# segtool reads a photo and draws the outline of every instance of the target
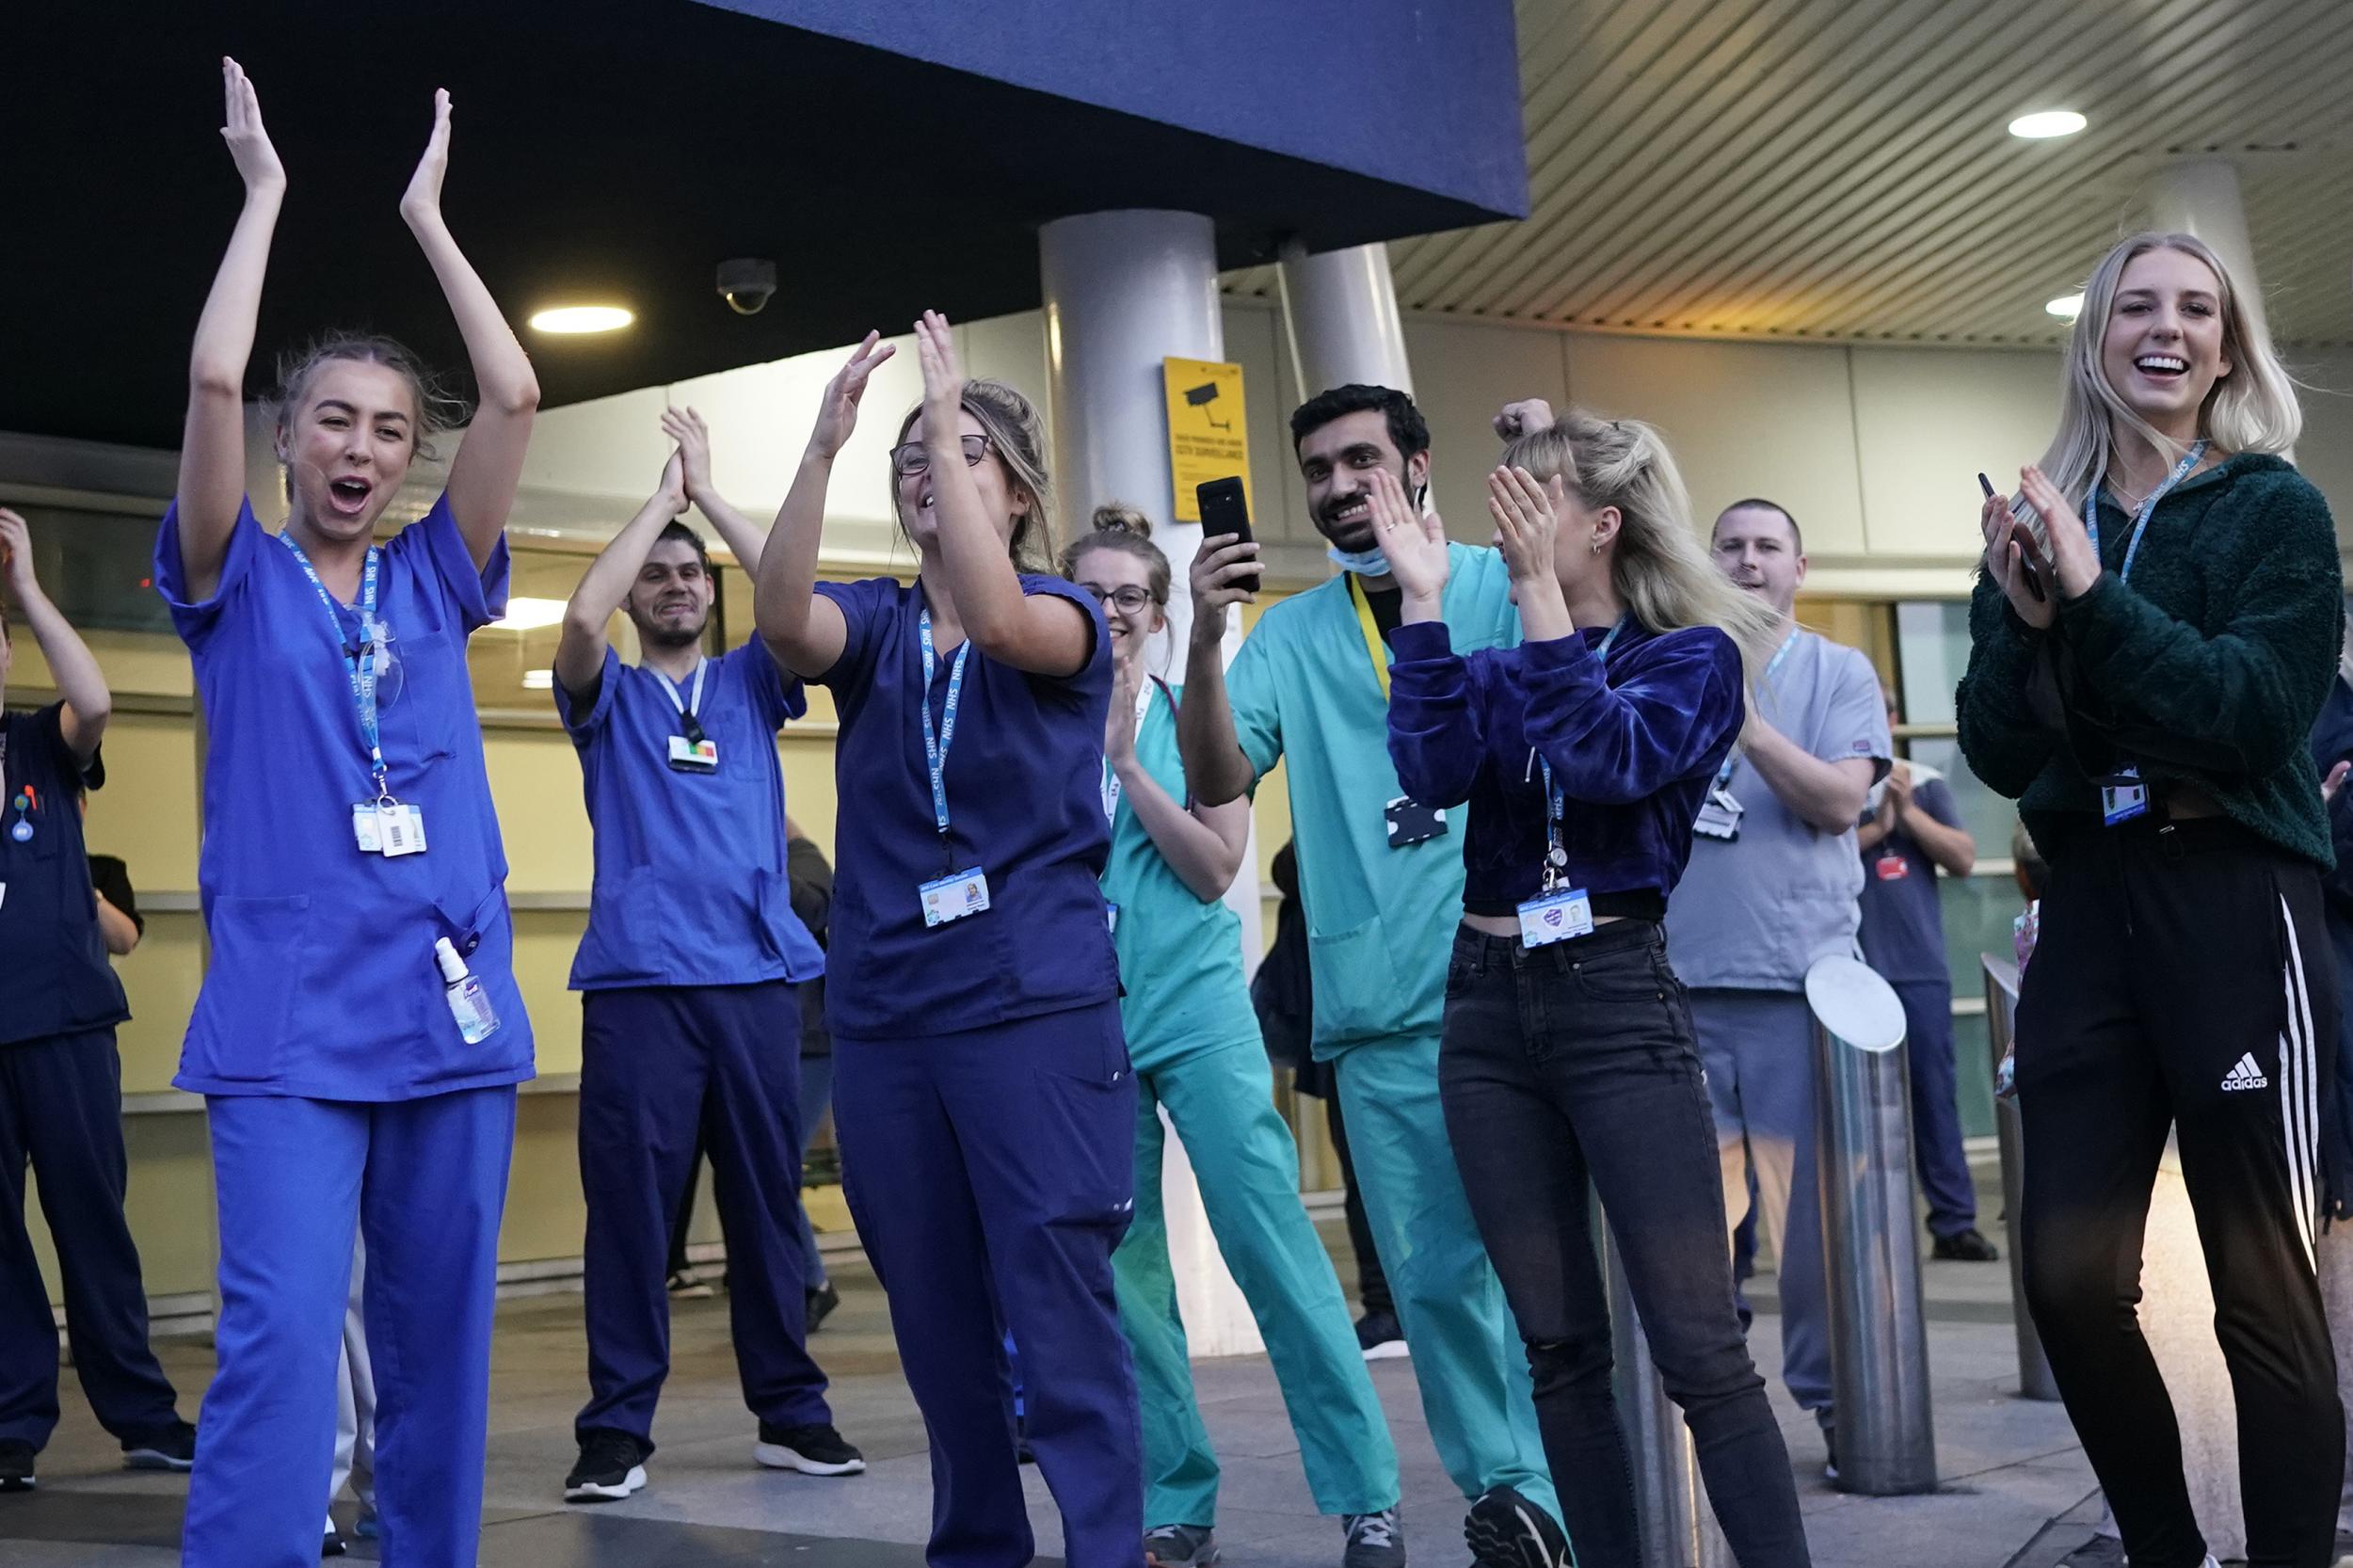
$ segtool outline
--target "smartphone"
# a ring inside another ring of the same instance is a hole
[[[1200,483],[1195,489],[1204,540],[1231,536],[1241,542],[1254,541],[1243,481],[1238,475]],[[1256,592],[1264,576],[1260,570],[1249,586]]]
[[[2023,582],[2030,597],[2038,602],[2046,602],[2046,593],[2035,565],[2035,552],[2030,548],[2022,552],[2020,561]],[[1985,499],[1994,499],[1998,493],[1986,474],[1981,472],[1977,475]]]

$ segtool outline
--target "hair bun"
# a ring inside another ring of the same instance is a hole
[[[1140,510],[1124,503],[1112,502],[1098,505],[1092,514],[1091,526],[1094,531],[1129,534],[1139,538],[1148,539],[1153,532],[1150,519]]]

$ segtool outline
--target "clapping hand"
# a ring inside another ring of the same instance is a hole
[[[1368,500],[1377,539],[1405,599],[1434,603],[1443,591],[1450,569],[1444,524],[1434,513],[1421,511],[1413,505],[1397,477],[1384,468],[1374,472]]]
[[[223,57],[222,70],[226,118],[221,133],[248,194],[263,191],[282,192],[286,183],[284,168],[264,127],[255,88],[234,58]]]
[[[809,443],[813,455],[828,460],[838,455],[855,429],[859,405],[873,371],[895,353],[895,345],[880,343],[878,333],[871,330],[824,390],[817,422]]]
[[[698,503],[712,492],[709,428],[698,412],[691,407],[684,409],[666,408],[660,421],[664,434],[677,445],[682,474],[682,499]]]
[[[4,579],[15,601],[22,607],[38,591],[27,523],[21,514],[0,506],[0,579]]]
[[[1997,494],[1986,497],[1981,505],[1980,525],[1986,544],[1985,568],[2003,591],[2015,616],[2036,630],[2047,629],[2055,621],[2056,606],[2045,597],[2037,598],[2026,585],[2027,562],[2033,560],[2043,582],[2052,580],[2030,531],[2013,515],[2009,499]]]
[[[2077,514],[2073,505],[2037,466],[2030,465],[2022,471],[2022,493],[2041,519],[2059,594],[2071,600],[2089,592],[2101,575],[2102,568],[2083,520]]]
[[[427,143],[400,203],[400,211],[413,228],[420,222],[440,220],[441,189],[448,163],[453,99],[446,89],[436,89],[434,120]]]
[[[1539,483],[1526,469],[1497,467],[1488,477],[1488,506],[1497,531],[1497,545],[1515,584],[1556,583],[1555,567],[1561,507],[1566,492],[1560,478]]]
[[[927,310],[914,327],[924,391],[923,401],[926,443],[936,450],[954,450],[961,445],[961,403],[965,380],[949,322],[938,312]]]

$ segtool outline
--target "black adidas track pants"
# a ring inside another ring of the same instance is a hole
[[[2136,1318],[2143,1229],[2167,1133],[2174,1129],[2213,1286],[2217,1337],[2233,1374],[2249,1562],[2259,1568],[2329,1568],[2344,1467],[2345,1428],[2313,1253],[2319,1208],[2320,1124],[2338,1025],[2338,989],[2316,870],[2223,818],[2166,824],[2147,817],[2126,826],[2073,835],[2054,865],[2017,1017],[2017,1082],[2025,1133],[2024,1258],[2028,1301],[2071,1417],[2107,1496],[2134,1568],[2199,1568],[2206,1550],[2190,1509],[2174,1412]]]

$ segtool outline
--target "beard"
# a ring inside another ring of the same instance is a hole
[[[692,620],[673,623],[661,620],[657,616],[642,615],[632,610],[630,616],[642,645],[665,649],[677,649],[694,646],[701,641],[710,618],[708,612]]]

